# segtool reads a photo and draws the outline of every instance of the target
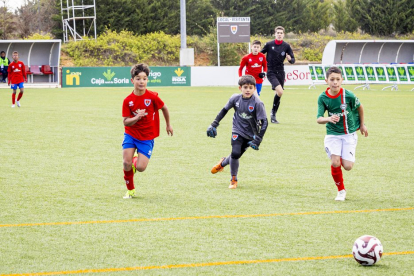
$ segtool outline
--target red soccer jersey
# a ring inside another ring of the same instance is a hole
[[[143,95],[139,96],[135,95],[133,92],[124,99],[123,103],[122,112],[122,116],[130,118],[136,116],[138,109],[145,109],[146,116],[142,117],[138,122],[131,126],[125,126],[125,133],[130,135],[134,138],[140,140],[151,140],[159,136],[160,123],[158,110],[164,106],[164,102],[159,98],[157,92],[149,91],[148,88]]]
[[[23,62],[19,61],[17,63],[13,61],[13,62],[10,63],[8,69],[8,74],[9,82],[12,84],[18,84],[22,82],[27,81],[25,66]]]
[[[263,79],[259,77],[259,73],[261,73],[263,67],[263,72],[267,72],[267,63],[265,55],[259,52],[257,55],[253,55],[253,53],[244,56],[241,61],[239,69],[239,77],[243,76],[242,75],[243,68],[246,67],[245,74],[246,75],[251,75],[255,78],[256,82],[256,83],[261,84],[263,81]]]

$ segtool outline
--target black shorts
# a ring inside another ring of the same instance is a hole
[[[247,139],[236,133],[232,133],[232,138],[231,142],[232,148],[232,155],[231,153],[232,158],[237,159],[239,159],[249,147],[248,142],[252,140],[248,139]]]
[[[276,90],[274,89],[279,85],[281,85],[283,89],[284,85],[285,75],[285,72],[283,71],[271,71],[267,73],[267,77],[272,86],[272,90]]]

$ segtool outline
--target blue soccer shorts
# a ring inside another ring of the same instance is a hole
[[[136,148],[138,153],[145,155],[149,160],[151,156],[153,151],[154,145],[154,140],[139,140],[134,138],[128,134],[124,133],[124,139],[122,145],[123,149],[132,148]]]
[[[21,89],[24,88],[24,82],[22,82],[18,84],[11,84],[11,89],[16,90],[17,88]]]
[[[260,84],[256,84],[256,89],[259,96],[260,96],[260,94],[262,87],[262,83]]]

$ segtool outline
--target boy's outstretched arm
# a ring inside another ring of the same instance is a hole
[[[223,108],[218,114],[215,119],[211,125],[216,128],[219,126],[219,122],[224,118],[228,111],[226,108]]]
[[[357,109],[358,111],[360,123],[360,130],[361,134],[365,136],[366,138],[368,135],[368,133],[366,125],[364,123],[364,111],[362,103]]]
[[[173,129],[171,125],[170,124],[170,120],[169,113],[168,109],[166,105],[164,105],[161,109],[166,122],[166,128],[167,134],[173,136]]]
[[[216,117],[215,119],[208,128],[207,131],[207,136],[214,138],[217,134],[217,130],[215,129],[219,126],[219,122],[224,118],[228,111],[226,108],[223,108]]]

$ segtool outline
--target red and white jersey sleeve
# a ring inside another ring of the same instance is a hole
[[[139,140],[151,140],[159,136],[159,130],[160,126],[159,113],[158,111],[164,106],[164,102],[160,99],[157,92],[146,90],[145,94],[138,96],[132,93],[124,99],[122,110],[122,116],[129,118],[136,116],[139,109],[145,109],[145,114],[147,114],[132,126],[125,126],[125,133],[130,135],[135,138]]]

